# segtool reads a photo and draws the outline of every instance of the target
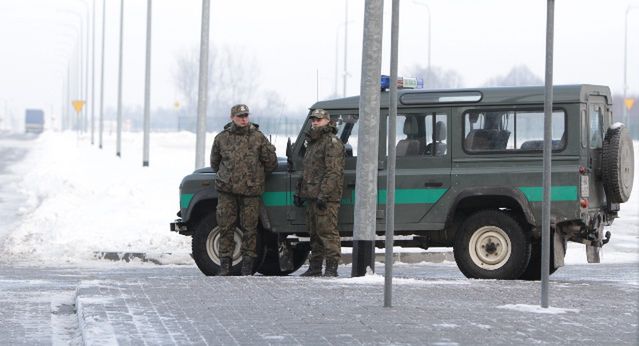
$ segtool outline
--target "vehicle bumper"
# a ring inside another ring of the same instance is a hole
[[[188,228],[187,224],[182,221],[182,219],[176,219],[174,222],[170,223],[170,231],[180,233],[178,234],[185,235],[191,235],[191,233]]]

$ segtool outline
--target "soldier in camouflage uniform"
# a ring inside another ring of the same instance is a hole
[[[215,184],[219,194],[216,214],[220,235],[219,241],[220,269],[218,275],[229,275],[232,259],[232,255],[235,248],[234,232],[239,215],[239,226],[243,233],[241,252],[243,257],[241,271],[241,275],[252,275],[254,260],[257,256],[256,249],[256,242],[260,197],[264,191],[265,179],[265,174],[273,170],[278,165],[274,147],[258,129],[258,125],[248,121],[249,110],[246,105],[240,104],[232,107],[231,112],[231,120],[215,138],[211,152],[211,166],[217,174]]]
[[[310,235],[311,249],[310,264],[309,269],[301,276],[321,276],[323,260],[326,259],[326,268],[324,276],[337,277],[337,269],[341,254],[340,238],[337,223],[339,209],[343,186],[344,156],[344,146],[340,139],[336,137],[337,129],[331,120],[328,112],[322,109],[316,109],[310,116],[312,123],[312,127],[306,134],[307,147],[305,152],[303,177],[299,187],[298,206],[302,200],[307,202],[306,211],[306,223]]]

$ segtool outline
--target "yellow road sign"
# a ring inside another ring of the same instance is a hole
[[[73,99],[72,104],[77,113],[80,113],[85,103],[85,101],[83,100],[74,100]]]
[[[625,105],[627,109],[627,110],[631,110],[632,106],[633,107],[635,100],[636,99],[630,98],[626,98],[624,101]]]

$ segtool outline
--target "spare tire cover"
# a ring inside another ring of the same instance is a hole
[[[603,179],[604,187],[608,200],[613,203],[622,203],[628,200],[632,191],[634,174],[634,155],[633,144],[626,127],[621,123],[615,123],[607,130],[603,145],[602,175]]]

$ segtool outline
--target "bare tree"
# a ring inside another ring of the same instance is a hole
[[[259,69],[254,58],[246,56],[243,50],[226,46],[221,48],[212,46],[209,56],[208,96],[209,104],[207,113],[216,118],[226,117],[231,106],[238,103],[251,104],[258,91],[258,85]],[[190,116],[194,116],[197,103],[197,96],[198,66],[199,53],[197,49],[193,49],[181,52],[176,58],[176,63],[174,73],[174,82],[185,102],[186,113]]]
[[[494,77],[488,80],[483,86],[521,86],[544,85],[544,81],[539,77],[532,72],[526,65],[517,65],[512,68],[505,76],[500,76]]]
[[[445,70],[439,67],[431,67],[430,71],[426,66],[416,65],[408,69],[410,76],[414,76],[418,78],[422,78],[424,81],[424,88],[433,89],[455,88],[459,88],[463,87],[463,80],[460,74],[453,70]]]

